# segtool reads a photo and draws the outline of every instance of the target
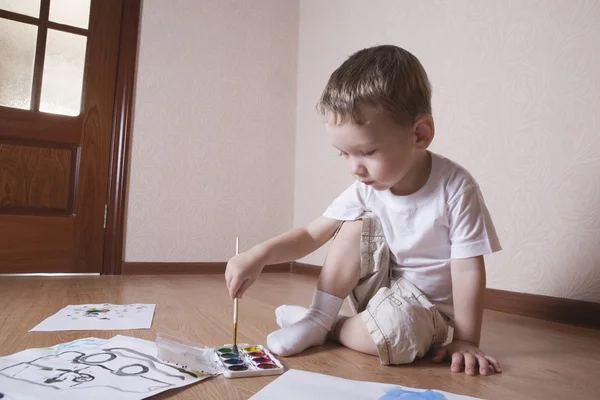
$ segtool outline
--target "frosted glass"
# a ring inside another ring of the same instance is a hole
[[[75,116],[80,114],[83,82],[87,41],[87,37],[50,29],[48,31],[42,83],[42,88],[40,104],[40,111],[58,114]]]
[[[50,5],[50,9],[49,20],[53,22],[59,23],[82,28],[87,29],[89,24],[90,6],[90,0],[51,0]]]
[[[37,33],[37,26],[22,23],[0,18],[0,106],[4,106],[22,109],[29,109],[30,107]]]
[[[34,17],[39,18],[40,8],[40,0],[0,0],[0,9],[17,13]]]

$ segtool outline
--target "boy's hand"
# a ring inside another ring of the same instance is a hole
[[[237,297],[242,298],[243,294],[257,279],[265,265],[261,258],[254,252],[251,250],[235,256],[230,259],[227,265],[225,273],[225,277],[228,290],[231,297],[233,299]]]
[[[462,341],[454,341],[449,344],[437,350],[432,361],[439,364],[445,360],[451,360],[451,372],[459,372],[464,365],[466,375],[475,375],[476,371],[475,366],[479,364],[479,371],[481,375],[488,375],[491,370],[500,373],[501,369],[497,360],[490,356],[486,356],[478,347],[470,343]]]

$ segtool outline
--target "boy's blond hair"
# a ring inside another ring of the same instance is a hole
[[[426,72],[418,59],[411,53],[399,47],[391,45],[382,45],[361,50],[353,54],[339,67],[332,73],[318,103],[317,108],[320,114],[327,118],[332,118],[335,123],[352,121],[360,124],[368,122],[361,118],[361,106],[373,106],[386,112],[398,123],[402,125],[411,125],[420,115],[431,114],[431,87]]]

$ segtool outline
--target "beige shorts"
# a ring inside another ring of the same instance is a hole
[[[363,220],[360,248],[361,257],[359,282],[348,298],[353,311],[361,316],[378,349],[381,364],[407,364],[425,356],[432,346],[444,344],[448,334],[448,321],[426,297],[411,283],[402,277],[395,280],[391,279],[391,264],[389,248],[385,239],[379,219],[369,212],[359,217]]]

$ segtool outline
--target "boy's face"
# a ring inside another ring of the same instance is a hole
[[[364,109],[363,114],[368,123],[362,124],[357,124],[353,122],[336,123],[330,122],[326,123],[326,129],[329,134],[332,146],[340,151],[340,155],[346,158],[349,164],[352,175],[358,180],[372,187],[376,190],[388,190],[400,183],[412,171],[419,150],[424,150],[423,145],[419,143],[414,127],[402,127],[393,120],[385,113],[370,109]]]

